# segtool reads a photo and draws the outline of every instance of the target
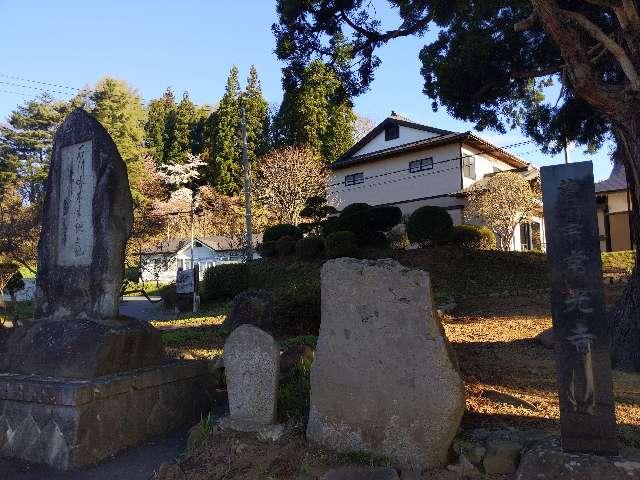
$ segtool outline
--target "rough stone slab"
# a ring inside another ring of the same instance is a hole
[[[279,371],[279,347],[271,335],[251,325],[239,325],[226,340],[224,348],[224,361],[228,395],[230,415],[232,419],[249,421],[259,424],[270,424],[275,421],[276,411],[276,395]]]
[[[150,437],[171,431],[179,426],[196,422],[210,409],[212,392],[215,386],[207,362],[173,362],[161,366],[87,381],[62,381],[57,379],[18,375],[1,375],[0,380],[0,456],[16,458],[35,463],[44,463],[61,470],[71,469],[93,464],[128,447],[139,443]]]
[[[126,242],[132,226],[132,202],[126,166],[109,134],[97,120],[82,109],[75,109],[65,120],[56,133],[47,182],[38,257],[38,270],[34,310],[35,318],[90,319],[110,319],[118,315],[121,282],[124,275],[124,256]]]
[[[373,469],[363,468],[342,468],[332,470],[323,476],[322,480],[399,480],[397,473],[393,468],[377,468]]]
[[[311,403],[307,434],[310,440],[339,451],[364,451],[389,457],[395,465],[420,469],[444,466],[449,447],[458,429],[464,409],[464,389],[456,363],[439,320],[434,316],[429,275],[424,271],[406,268],[392,260],[364,261],[343,258],[326,262],[322,270],[322,319],[315,360],[311,374]]]
[[[554,448],[542,445],[528,451],[524,454],[515,477],[515,480],[640,480],[640,459],[631,460],[620,457],[606,457],[587,454],[575,454],[562,452],[558,447]]]
[[[24,327],[13,328],[9,334],[0,339],[0,372],[31,374],[64,378],[87,379],[158,365],[164,361],[164,349],[160,332],[147,322],[126,318],[107,320],[42,320],[33,322]]]

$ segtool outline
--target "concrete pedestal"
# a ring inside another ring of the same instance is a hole
[[[48,465],[61,470],[72,469],[92,464],[150,437],[170,431],[182,425],[195,423],[211,408],[215,377],[209,372],[208,362],[190,361],[176,361],[156,366],[88,380],[59,379],[41,376],[0,373],[0,455]]]

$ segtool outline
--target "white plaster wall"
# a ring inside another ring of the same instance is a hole
[[[395,203],[442,195],[446,195],[461,190],[461,177],[458,144],[452,144],[421,151],[407,153],[391,158],[387,158],[340,169],[332,172],[330,176],[327,191],[328,202],[339,210],[352,203],[361,202],[376,205]],[[409,173],[409,161],[433,157],[434,164],[433,169],[413,174]],[[363,172],[365,179],[364,183],[357,185],[345,187],[343,183],[346,175]],[[378,175],[396,171],[400,172],[373,178]]]
[[[471,155],[475,156],[475,162],[476,178],[475,180],[464,177],[463,180],[465,188],[470,186],[478,180],[482,179],[485,175],[493,173],[494,166],[502,170],[509,170],[513,168],[509,165],[497,159],[486,153],[480,154],[478,150],[463,144],[462,151],[462,156],[469,156]]]
[[[607,199],[608,203],[609,213],[614,213],[625,212],[629,211],[629,205],[627,201],[627,191],[621,191],[619,192],[614,192],[607,194]]]
[[[364,154],[417,141],[434,137],[439,136],[438,134],[426,131],[403,126],[399,126],[399,138],[393,140],[385,141],[385,134],[384,130],[359,150],[353,154],[355,156]]]

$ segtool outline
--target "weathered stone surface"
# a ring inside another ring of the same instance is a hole
[[[92,116],[81,109],[75,109],[65,120],[56,134],[47,183],[38,256],[38,274],[36,283],[35,318],[78,319],[107,319],[118,316],[119,295],[124,271],[125,245],[132,226],[132,203],[126,167],[108,133]]]
[[[233,300],[231,310],[223,324],[224,329],[231,331],[241,325],[246,324],[252,325],[266,331],[271,331],[273,327],[274,314],[273,297],[271,293],[265,290],[255,289],[249,289],[235,296]]]
[[[78,321],[55,320],[45,320],[34,322],[28,326],[13,329],[9,335],[0,339],[0,371],[26,374],[47,375],[59,377],[85,379],[141,368],[158,365],[164,360],[164,352],[160,332],[147,323],[132,319],[94,320],[83,319]]]
[[[307,433],[308,439],[337,450],[365,451],[387,456],[398,466],[412,466],[419,469],[444,465],[450,445],[457,431],[464,409],[464,390],[458,369],[440,323],[434,316],[429,275],[423,271],[406,268],[391,260],[363,261],[343,258],[326,262],[322,270],[322,320],[315,361],[311,373],[311,405]]]
[[[256,327],[249,325],[239,325],[226,340],[224,348],[224,362],[230,413],[231,419],[254,422],[258,424],[269,424],[275,422],[276,408],[276,393],[278,380],[279,362],[279,348],[272,336]]]
[[[214,387],[206,362],[170,362],[162,366],[88,381],[54,379],[46,377],[0,374],[0,455],[48,465],[63,470],[90,465],[148,438],[196,421],[209,410],[211,403],[210,393]]]
[[[554,448],[546,445],[541,445],[528,451],[524,455],[515,476],[515,480],[640,480],[640,459],[631,460],[620,457],[607,457],[585,454],[579,454],[563,453],[558,447]]]
[[[564,451],[614,455],[618,452],[610,353],[610,323],[606,317],[601,265],[600,245],[596,213],[596,201],[591,161],[542,167],[541,172],[547,243],[547,254],[552,288],[551,301],[554,332],[558,342],[556,349],[558,388],[562,445]]]
[[[393,468],[341,468],[339,469],[335,469],[330,471],[323,476],[322,480],[399,480],[398,474]]]
[[[518,466],[521,451],[523,447],[520,443],[507,440],[489,440],[486,445],[486,453],[483,460],[483,465],[484,469],[487,474],[507,474],[514,473]]]

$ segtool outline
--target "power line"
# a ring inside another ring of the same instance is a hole
[[[19,84],[0,80],[0,84],[2,84],[20,88],[22,88],[39,91],[42,92],[52,92],[64,95],[71,95],[71,93],[58,90],[52,90],[40,87],[35,87],[27,85]]]
[[[53,87],[66,89],[75,91],[79,91],[79,88],[67,86],[62,84],[58,84],[29,79],[22,77],[14,76],[0,73],[0,77],[8,78],[8,79],[31,83],[39,84]]]

